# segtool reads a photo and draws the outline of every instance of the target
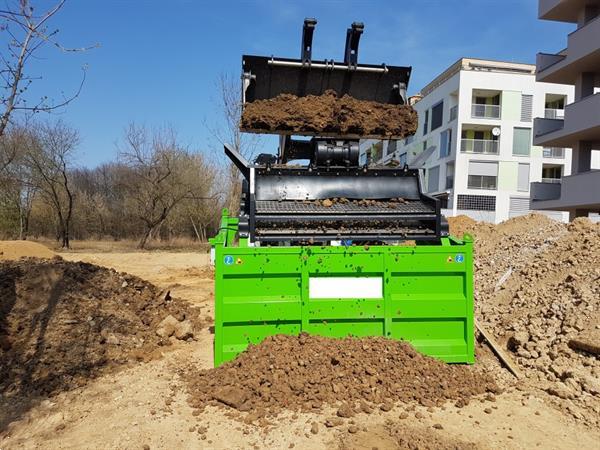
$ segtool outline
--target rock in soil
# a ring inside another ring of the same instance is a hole
[[[311,95],[300,97],[289,94],[283,94],[271,99],[254,101],[245,105],[241,121],[241,129],[249,131],[285,131],[301,133],[329,133],[342,135],[393,136],[400,138],[415,134],[417,127],[417,114],[411,106],[386,104],[370,101],[359,100],[347,95],[339,98],[335,91],[329,90],[319,96]]]
[[[285,409],[310,411],[323,405],[338,406],[337,416],[352,417],[357,410],[365,410],[360,403],[375,405],[426,400],[439,405],[448,400],[464,399],[498,389],[490,376],[478,372],[472,367],[447,364],[419,353],[408,343],[379,337],[334,339],[302,334],[298,336],[279,335],[268,337],[259,345],[251,345],[233,361],[226,362],[218,368],[205,370],[182,370],[183,377],[187,380],[190,405],[202,411],[224,389],[235,389],[244,394],[244,404],[228,405],[239,410],[260,410],[272,416]],[[336,384],[344,386],[343,390],[335,389]],[[220,400],[217,405],[228,404]]]

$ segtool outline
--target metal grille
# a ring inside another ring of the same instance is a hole
[[[362,205],[355,203],[335,203],[329,207],[325,206],[313,201],[301,202],[303,201],[256,201],[256,212],[259,214],[313,214],[317,213],[322,214],[343,214],[354,213],[377,214],[418,213],[435,213],[433,208],[420,201],[408,201],[404,203],[387,201],[383,202],[379,202],[375,205]]]
[[[457,200],[457,209],[468,210],[495,211],[496,201],[496,196],[465,195],[460,195],[459,193]]]

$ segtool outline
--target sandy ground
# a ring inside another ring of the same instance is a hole
[[[27,448],[112,448],[119,449],[228,448],[337,448],[343,443],[346,448],[369,449],[390,449],[397,448],[383,427],[387,420],[426,432],[435,424],[441,424],[443,429],[434,431],[439,435],[476,443],[481,448],[570,448],[577,449],[598,448],[600,432],[585,426],[546,403],[543,395],[511,389],[500,395],[495,403],[474,401],[462,409],[450,406],[428,410],[421,408],[411,411],[405,420],[398,417],[406,409],[398,406],[390,411],[358,416],[354,419],[360,430],[357,434],[348,434],[346,425],[328,429],[322,425],[328,414],[321,415],[305,414],[280,416],[265,427],[247,425],[228,417],[224,410],[209,409],[196,416],[187,403],[184,385],[177,374],[178,367],[193,364],[200,368],[209,368],[212,364],[212,336],[208,329],[203,329],[196,342],[177,344],[176,350],[169,350],[163,358],[97,379],[85,387],[63,393],[34,407],[18,421],[11,423],[6,430],[0,432],[0,449]],[[213,313],[213,280],[202,278],[202,268],[208,261],[207,255],[194,253],[136,252],[132,253],[67,253],[62,255],[65,259],[85,261],[110,267],[142,277],[203,308],[207,316]],[[313,420],[321,424],[316,435],[309,432]],[[209,427],[205,435],[198,432],[199,427]],[[423,418],[415,418],[415,412],[422,412]]]

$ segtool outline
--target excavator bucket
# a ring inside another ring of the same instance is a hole
[[[303,27],[301,59],[295,59],[245,55],[242,59],[244,95],[244,103],[270,99],[282,94],[292,94],[299,97],[310,95],[321,95],[328,90],[333,90],[340,96],[347,94],[359,100],[374,101],[386,104],[406,104],[406,88],[410,79],[411,67],[357,64],[359,42],[363,29],[362,23],[353,23],[347,31],[344,62],[337,62],[332,60],[312,61],[312,38],[317,21],[313,19],[306,19]]]
[[[342,62],[326,61],[315,61],[304,63],[298,59],[278,58],[244,55],[242,62],[244,76],[247,77],[244,102],[270,99],[282,94],[291,94],[301,97],[309,95],[321,95],[328,90],[333,90],[340,96],[347,94],[359,100],[374,101],[387,104],[404,104],[406,87],[410,77],[411,67],[364,65],[350,66]]]

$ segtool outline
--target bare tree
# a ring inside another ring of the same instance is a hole
[[[8,155],[8,158],[3,161],[4,164],[0,164],[0,182],[2,186],[0,193],[5,204],[9,204],[13,207],[17,214],[18,233],[18,239],[26,239],[28,233],[30,217],[33,203],[36,193],[36,187],[32,182],[31,170],[24,162],[30,140],[28,131],[22,127],[11,127],[10,131],[0,138],[0,145],[2,148],[0,155]]]
[[[70,248],[70,230],[73,212],[74,196],[69,173],[73,162],[74,152],[80,140],[78,132],[61,121],[51,124],[45,124],[35,127],[30,135],[27,150],[23,158],[25,163],[31,172],[31,184],[39,193],[42,199],[52,210],[56,217],[57,237],[63,248]]]
[[[192,154],[178,142],[175,132],[169,128],[155,131],[151,133],[144,127],[131,124],[125,134],[125,142],[120,151],[121,161],[131,169],[129,176],[123,182],[130,208],[138,219],[144,224],[144,230],[138,246],[143,249],[154,234],[166,220],[176,206],[186,199],[197,198],[202,195],[195,180],[202,176],[198,171],[198,155]]]
[[[245,157],[251,159],[262,142],[259,135],[240,132],[240,122],[243,109],[242,100],[241,81],[222,73],[217,80],[218,99],[217,105],[221,113],[221,123],[208,126],[209,131],[221,145],[228,144]],[[239,170],[230,162],[227,167],[226,175],[228,184],[226,206],[234,213],[238,210],[241,191],[241,183]]]
[[[68,48],[61,45],[57,40],[58,29],[49,29],[50,21],[62,8],[66,0],[61,0],[48,10],[40,13],[36,11],[29,0],[8,0],[5,9],[0,9],[0,32],[7,44],[0,54],[0,102],[2,106],[0,113],[0,136],[2,136],[10,122],[12,114],[16,111],[41,112],[48,112],[65,106],[77,97],[80,93],[85,80],[85,68],[79,86],[73,94],[56,102],[50,101],[47,95],[32,104],[27,102],[26,93],[31,84],[38,78],[27,74],[26,69],[30,61],[42,47],[48,44],[53,46],[63,52],[77,52],[84,51],[93,47],[81,48]]]

